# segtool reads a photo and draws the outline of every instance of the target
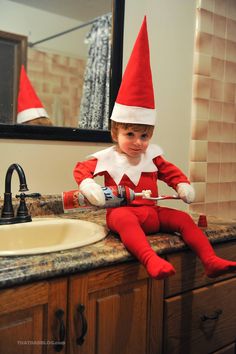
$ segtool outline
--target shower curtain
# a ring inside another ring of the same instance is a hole
[[[109,114],[109,88],[110,74],[111,52],[111,34],[112,14],[108,14],[103,16],[102,16],[92,25],[91,29],[86,38],[86,42],[89,46],[87,65],[85,71],[83,91],[80,108],[79,128],[108,130]]]

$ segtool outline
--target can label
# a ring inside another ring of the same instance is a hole
[[[134,194],[128,187],[122,186],[111,186],[109,187],[100,187],[103,191],[105,198],[105,204],[102,208],[112,208],[117,207],[124,206],[134,199]],[[79,190],[70,190],[72,191],[63,192],[62,195],[63,208],[65,212],[67,211],[71,211],[75,210],[79,208],[94,208],[95,206],[90,203],[83,195]]]

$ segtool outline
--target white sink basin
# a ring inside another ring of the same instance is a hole
[[[13,256],[34,254],[47,253],[79,247],[94,243],[105,238],[108,232],[105,227],[87,221],[70,219],[50,218],[35,218],[32,222],[9,225],[0,225],[0,256]]]

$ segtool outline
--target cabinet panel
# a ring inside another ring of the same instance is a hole
[[[144,270],[140,265],[134,264],[120,265],[122,266],[109,267],[84,274],[70,277],[69,288],[69,319],[68,323],[69,333],[68,354],[148,354],[148,341],[147,337],[149,324],[148,315],[149,317],[150,298],[148,294],[150,282]],[[87,321],[87,332],[82,343],[78,344],[78,340],[84,332],[84,322]],[[78,313],[78,307],[82,304],[84,307],[84,320]],[[154,314],[152,318],[153,323],[157,321]]]
[[[236,352],[236,344],[234,343],[226,347],[221,349],[221,350],[215,352],[212,354],[235,354]]]
[[[30,353],[35,354],[39,354],[43,353],[43,348],[40,344],[43,339],[43,324],[44,310],[43,306],[37,306],[30,309],[4,315],[0,317],[0,353],[9,354],[17,353],[18,354],[26,354]]]
[[[55,344],[62,338],[59,333],[61,329],[62,321],[57,318],[56,313],[59,310],[63,311],[64,321],[66,321],[67,285],[67,281],[63,279],[47,282],[41,282],[28,285],[20,286],[0,291],[0,354],[11,354],[42,354],[55,354]],[[65,341],[60,345],[61,353],[65,353]]]
[[[183,252],[167,255],[166,259],[174,266],[176,270],[176,274],[168,278],[165,282],[165,297],[172,296],[190,290],[220,281],[232,277],[232,274],[221,276],[216,279],[211,279],[207,277],[204,273],[204,269],[199,259],[190,251]],[[236,241],[227,243],[215,246],[215,251],[218,256],[227,259],[231,260],[235,260],[236,248]]]
[[[222,348],[235,340],[236,318],[236,313],[234,301],[236,297],[236,277],[228,280],[186,293],[180,296],[176,296],[165,300],[165,316],[164,353],[180,354],[184,353],[193,354],[207,354],[215,351],[219,348]]]
[[[95,309],[95,313],[91,313],[89,318],[95,327],[96,336],[95,337],[96,354],[143,354],[147,351],[146,347],[147,309],[147,282],[142,281],[136,284],[124,286],[108,291],[93,294],[90,298],[89,307],[91,303],[93,309]]]

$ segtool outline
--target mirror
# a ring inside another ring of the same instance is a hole
[[[76,6],[83,5],[91,10],[90,17],[85,17],[81,19],[84,21],[77,21],[74,27],[66,28],[63,21],[62,30],[58,33],[53,32],[51,37],[66,37],[68,32],[73,32],[74,36],[83,30],[87,27],[85,33],[88,32],[89,22],[95,20],[102,15],[109,15],[106,13],[101,13],[102,8],[111,9],[111,53],[108,88],[109,92],[108,101],[108,117],[110,116],[120,84],[122,75],[123,38],[124,10],[125,0],[95,0],[96,3],[101,3],[99,16],[93,12],[92,1],[80,0],[75,0]],[[81,141],[102,142],[111,142],[110,133],[106,125],[105,129],[101,127],[93,129],[85,127],[81,127],[77,121],[71,122],[69,114],[64,117],[65,125],[60,122],[52,126],[48,126],[17,124],[10,124],[2,123],[0,118],[0,138],[34,139],[47,140]],[[36,48],[40,45],[52,42],[53,38],[39,38],[31,41],[31,34],[29,30],[27,37],[28,37],[28,56]],[[22,0],[0,0],[3,2],[11,2],[13,5],[19,2],[22,4],[32,3],[32,6],[39,7],[44,3],[50,4],[53,0],[48,1]],[[27,72],[35,90],[38,94],[37,86],[30,76],[29,71],[29,57],[28,59]],[[14,16],[12,16],[13,20],[10,24],[14,23],[12,33],[17,33],[15,26],[18,24],[14,20]],[[73,1],[66,3],[62,0],[68,11]],[[1,27],[2,20],[0,15],[0,31],[6,29]],[[56,8],[60,9],[60,1],[56,0],[57,4]],[[79,46],[77,38],[74,42],[75,47]],[[41,26],[43,26],[43,19],[41,19]],[[82,10],[80,16],[84,15]],[[45,107],[44,101],[40,98]],[[65,15],[69,16],[66,11]],[[87,66],[87,58],[86,63]]]

